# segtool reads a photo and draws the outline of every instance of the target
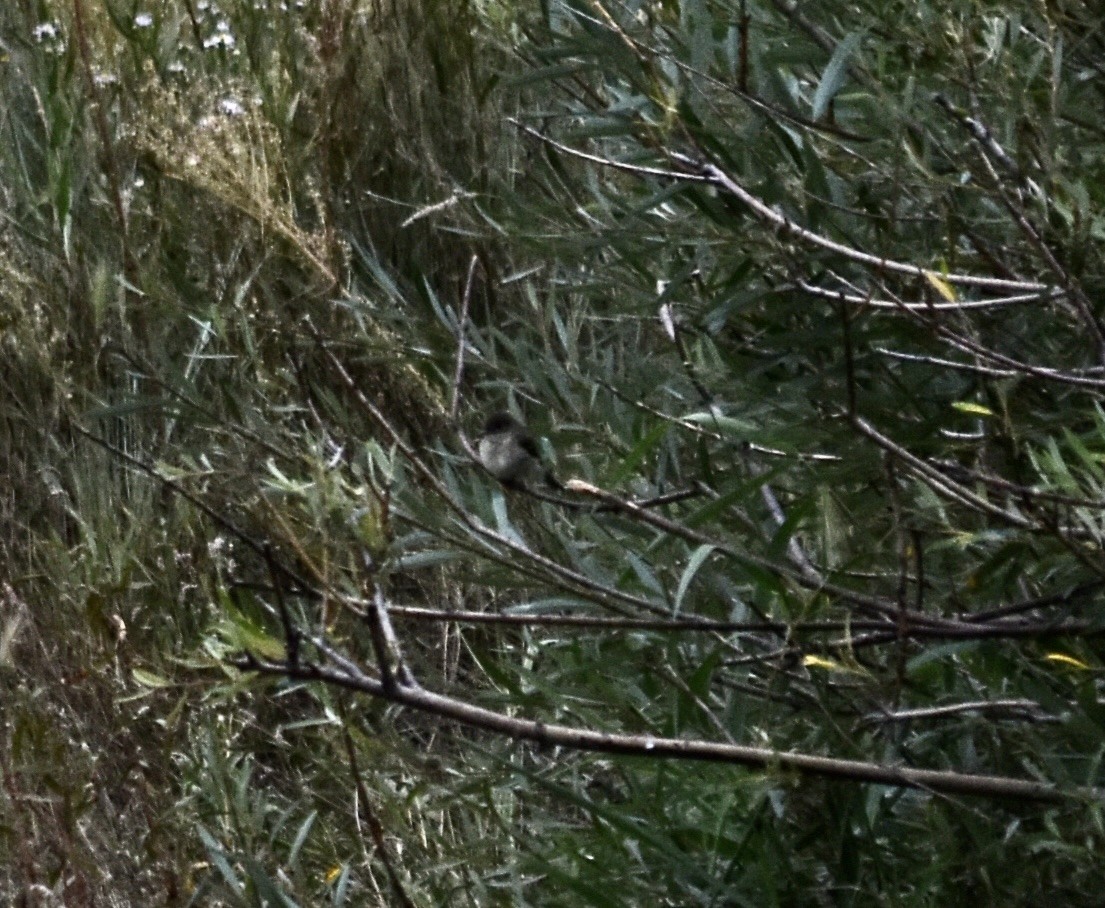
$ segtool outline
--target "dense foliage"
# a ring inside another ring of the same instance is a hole
[[[18,904],[459,904],[716,905],[1026,903],[1097,904],[1100,888],[1105,442],[1105,127],[1105,14],[1094,4],[708,2],[340,0],[304,4],[21,0],[0,9],[0,331],[0,405],[0,899]],[[504,488],[469,457],[484,415],[500,408],[526,419],[565,490]]]

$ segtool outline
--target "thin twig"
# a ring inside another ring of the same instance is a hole
[[[376,851],[402,908],[414,908],[414,904],[407,894],[392,860],[384,835],[384,828],[374,809],[357,760],[356,749],[349,727],[349,719],[344,703],[340,703],[339,707],[342,718],[342,726],[343,738],[350,770],[357,791],[358,801],[365,814]]]
[[[915,721],[921,719],[941,718],[960,715],[968,712],[989,714],[996,713],[1006,713],[1022,718],[1029,718],[1035,721],[1051,717],[1047,715],[1039,703],[1031,700],[1019,699],[974,701],[933,707],[907,709],[874,713],[865,717],[859,726],[884,723]]]
[[[566,484],[569,490],[591,495],[613,506],[622,512],[671,535],[703,545],[712,545],[720,554],[791,580],[801,586],[851,603],[860,609],[874,615],[894,618],[900,613],[896,601],[845,588],[828,581],[812,582],[797,569],[739,549],[720,540],[663,516],[636,507],[631,503],[582,480],[572,480]],[[958,621],[910,613],[908,617],[912,626],[936,628],[948,628],[962,626]]]
[[[461,399],[460,389],[464,368],[464,360],[470,304],[476,270],[479,261],[477,256],[473,255],[468,270],[463,297],[461,303],[461,310],[456,327],[457,337],[457,348],[453,381],[451,390],[450,419],[455,425],[458,418]]]

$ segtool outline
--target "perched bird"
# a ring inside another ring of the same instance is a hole
[[[542,463],[540,452],[535,441],[522,424],[509,413],[501,411],[493,414],[488,418],[477,441],[477,455],[482,466],[494,477],[505,485],[516,488],[525,488],[527,484],[542,478],[550,486],[561,489],[561,485]]]

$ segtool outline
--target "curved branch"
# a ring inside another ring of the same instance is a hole
[[[1047,284],[956,273],[941,273],[909,263],[879,257],[836,242],[799,225],[748,191],[720,167],[706,160],[675,152],[669,152],[671,159],[689,169],[693,175],[704,177],[712,184],[724,190],[747,206],[761,220],[787,234],[856,262],[871,266],[882,272],[896,272],[927,280],[931,275],[948,284],[1006,292],[1035,293],[1054,292]]]
[[[739,765],[760,770],[788,772],[855,782],[925,790],[933,793],[1060,803],[1076,799],[1099,800],[1105,797],[1105,791],[1095,788],[1063,789],[1052,783],[989,775],[982,775],[881,764],[694,739],[617,734],[512,717],[422,688],[400,686],[389,692],[380,680],[369,676],[343,658],[341,668],[264,661],[248,655],[234,663],[240,669],[268,675],[329,683],[421,710],[467,726],[551,746],[618,755],[703,761]]]

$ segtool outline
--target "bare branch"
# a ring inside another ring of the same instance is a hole
[[[658,737],[646,734],[630,735],[588,730],[507,715],[420,688],[399,687],[389,693],[379,679],[368,676],[344,660],[342,665],[335,668],[311,665],[294,666],[246,657],[236,663],[241,670],[328,683],[374,696],[466,725],[547,746],[620,755],[702,761],[739,765],[760,770],[789,772],[866,783],[918,789],[948,795],[1008,798],[1057,803],[1073,800],[1102,800],[1105,792],[1095,788],[1062,789],[1054,784],[1000,776],[970,774],[887,765],[695,739]]]

